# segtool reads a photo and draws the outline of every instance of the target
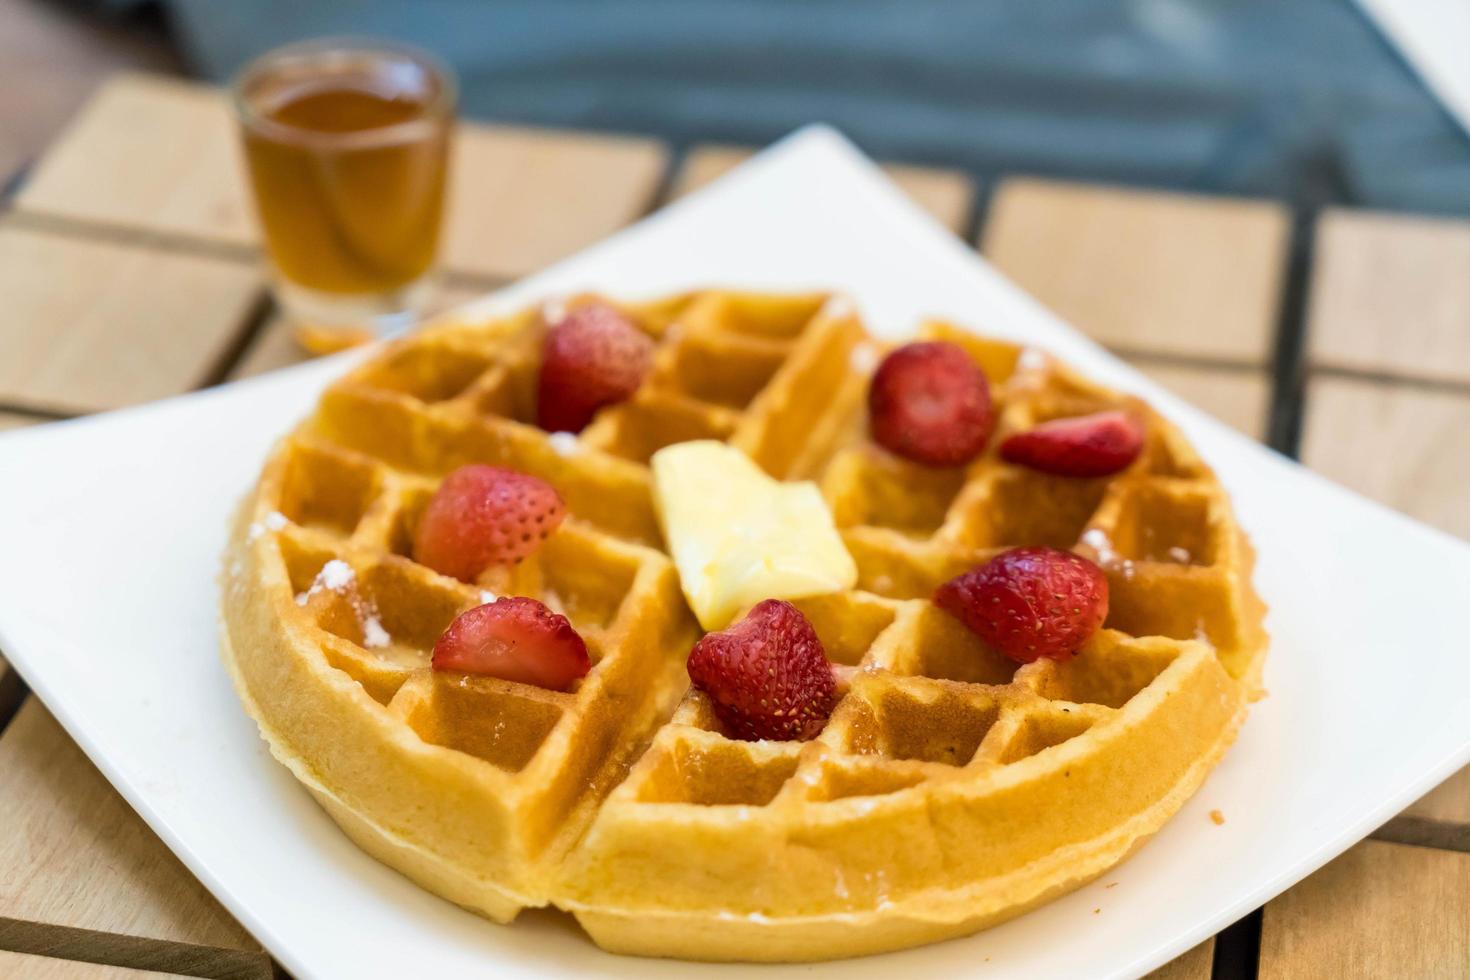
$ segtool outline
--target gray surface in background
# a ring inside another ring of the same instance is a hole
[[[425,45],[453,63],[461,74],[467,116],[658,135],[682,143],[711,140],[763,143],[813,119],[835,123],[874,155],[961,167],[982,174],[1015,171],[1285,198],[1310,206],[1330,201],[1470,215],[1470,141],[1350,0],[1045,0],[1036,4],[985,0],[537,0],[165,0],[172,21],[198,71],[221,80],[252,55],[289,39],[345,32],[389,36]]]

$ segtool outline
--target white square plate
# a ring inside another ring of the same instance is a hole
[[[803,131],[710,188],[529,281],[471,305],[477,311],[507,309],[575,288],[648,295],[700,285],[837,288],[853,294],[876,332],[900,337],[927,313],[1050,349],[1104,382],[1140,393],[1177,421],[1225,481],[1259,550],[1258,587],[1270,605],[1269,698],[1254,707],[1240,740],[1195,798],[1140,854],[1095,884],[997,929],[973,937],[856,962],[762,969],[764,976],[1004,975],[1010,977],[1133,977],[1177,955],[1310,873],[1470,759],[1470,665],[1459,620],[1470,593],[1470,547],[1338,489],[1189,407],[1049,315],[916,209],[840,136],[824,128]],[[441,976],[557,977],[593,972],[650,980],[731,973],[735,968],[618,958],[600,952],[560,914],[531,912],[509,929],[492,925],[427,894],[356,850],[267,752],[239,705],[216,655],[216,570],[229,512],[254,479],[271,442],[308,411],[321,388],[347,364],[341,358],[100,418],[17,432],[0,438],[0,647],[89,756],[196,875],[299,978]]]

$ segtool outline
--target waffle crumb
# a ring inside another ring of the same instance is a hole
[[[1120,883],[1115,881],[1105,885],[1105,889],[1111,889],[1117,886]]]
[[[1225,824],[1225,819],[1223,814],[1220,810],[1216,809],[1210,811],[1209,816],[1212,822],[1218,826]]]

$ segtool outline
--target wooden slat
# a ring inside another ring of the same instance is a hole
[[[0,950],[0,975],[10,980],[168,980],[182,975],[147,971],[8,952]]]
[[[293,340],[291,325],[283,315],[277,313],[269,318],[228,375],[229,381],[251,377],[308,360],[311,356]],[[427,315],[431,317],[483,294],[481,289],[456,285],[441,287]]]
[[[1462,825],[1470,825],[1470,768],[1466,768],[1451,777],[1434,790],[1427,794],[1404,812],[1405,816],[1420,817]]]
[[[0,738],[0,843],[0,948],[192,974],[265,978],[270,975],[270,961],[261,948],[183,867],[75,746],[36,698],[29,698]]]
[[[0,401],[68,412],[85,412],[147,401],[188,390],[206,380],[236,339],[263,288],[257,272],[251,264],[94,240],[11,226],[0,226],[0,295],[5,296],[4,357],[0,357]]]
[[[1327,211],[1318,223],[1309,306],[1309,355],[1313,364],[1376,374],[1465,382],[1470,380],[1470,222],[1341,210]]]
[[[645,139],[502,127],[464,126],[458,138],[445,255],[449,270],[499,279],[518,278],[593,243],[636,219],[651,206],[667,164],[667,152],[661,144]]]
[[[0,411],[0,431],[23,427],[37,423],[40,419],[34,417],[16,413]]]
[[[1470,854],[1370,841],[1362,843],[1265,907],[1259,977],[1263,980],[1297,980],[1301,978],[1374,977],[1458,980],[1470,975]]]
[[[1265,371],[1229,369],[1155,362],[1144,359],[1130,359],[1133,365],[1172,392],[1249,436],[1260,440],[1265,434],[1269,407],[1270,387]]]
[[[1470,485],[1470,446],[1464,435],[1470,427],[1470,395],[1419,389],[1400,384],[1316,376],[1308,383],[1301,459],[1310,467],[1366,495],[1452,533],[1470,538],[1470,507],[1466,506],[1466,487]]]
[[[243,170],[230,108],[216,88],[151,75],[121,74],[104,84],[38,164],[17,199],[17,207],[25,212],[168,234],[179,234],[240,246],[252,244],[256,237],[245,193]]]
[[[997,188],[983,234],[983,251],[994,264],[1052,309],[1101,342],[1124,352],[1199,356],[1257,365],[1265,364],[1270,353],[1288,254],[1289,216],[1285,208],[1269,202],[1211,198],[1012,178]]]
[[[917,203],[942,224],[958,234],[963,234],[970,220],[976,189],[974,181],[964,173],[954,170],[898,164],[884,165],[885,172]],[[747,160],[755,151],[751,148],[720,145],[704,145],[693,148],[687,155],[673,184],[671,197],[680,197],[704,186]]]

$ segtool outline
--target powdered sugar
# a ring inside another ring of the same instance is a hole
[[[389,646],[393,639],[383,626],[380,619],[374,611],[362,612],[363,645],[368,648],[380,648]]]
[[[852,370],[857,373],[865,375],[873,373],[881,358],[880,352],[876,345],[868,342],[862,342],[854,346],[849,356],[849,363]]]
[[[355,574],[350,565],[339,559],[333,559],[324,564],[314,583],[313,588],[319,585],[323,588],[339,592],[343,591],[355,581]]]
[[[1093,549],[1097,554],[1099,561],[1105,564],[1115,563],[1119,557],[1112,547],[1112,543],[1105,531],[1099,528],[1093,528],[1086,531],[1082,536],[1082,542]]]
[[[840,294],[835,294],[828,298],[820,311],[820,315],[829,319],[842,319],[853,315],[856,311],[856,306],[850,297]]]
[[[576,435],[570,432],[560,431],[548,434],[548,443],[554,452],[561,457],[570,457],[581,451],[581,444]]]
[[[362,629],[363,636],[362,645],[368,648],[383,648],[392,644],[392,637],[382,625],[376,605],[361,595],[355,587],[357,574],[348,563],[340,559],[331,559],[324,564],[307,591],[297,594],[295,600],[298,606],[305,607],[314,595],[331,592],[344,596],[349,601]]]
[[[1134,561],[1124,558],[1114,550],[1112,542],[1101,528],[1092,528],[1084,533],[1081,540],[1096,552],[1098,561],[1102,565],[1117,569],[1129,582],[1133,579],[1135,572]]]
[[[1016,370],[1030,372],[1045,370],[1050,362],[1049,356],[1038,348],[1027,346],[1021,351],[1016,364]]]
[[[253,542],[267,532],[277,532],[284,528],[289,522],[287,518],[278,511],[273,510],[267,514],[262,521],[251,523],[248,528],[248,541]]]
[[[1174,561],[1180,564],[1190,564],[1192,561],[1192,555],[1187,549],[1177,546],[1171,546],[1167,551],[1168,556]]]

